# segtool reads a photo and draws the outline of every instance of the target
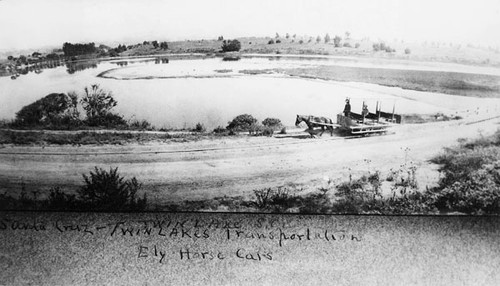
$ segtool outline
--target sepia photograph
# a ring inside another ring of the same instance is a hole
[[[423,241],[432,241],[421,255],[430,255],[438,244],[447,253],[446,245],[462,245],[466,254],[488,253],[474,262],[457,253],[454,259],[471,270],[468,276],[441,276],[430,268],[443,269],[447,264],[439,259],[429,266],[418,265],[443,284],[466,285],[484,277],[483,285],[493,285],[498,275],[479,265],[498,260],[499,248],[493,242],[499,233],[500,195],[500,36],[500,3],[496,0],[461,1],[329,0],[182,1],[92,0],[0,0],[0,221],[0,234],[7,243],[0,253],[0,265],[9,271],[0,276],[0,285],[51,284],[141,284],[135,280],[111,280],[87,270],[77,275],[84,280],[73,280],[53,269],[25,272],[7,253],[21,239],[19,229],[35,253],[31,232],[44,233],[43,243],[52,258],[38,257],[36,261],[53,261],[64,269],[57,245],[74,252],[82,235],[106,230],[109,237],[130,237],[135,264],[155,256],[161,265],[166,259],[158,245],[135,237],[153,231],[160,237],[174,230],[195,245],[204,238],[212,250],[205,252],[169,245],[177,260],[226,258],[224,241],[251,239],[244,248],[227,249],[237,258],[272,263],[280,254],[254,245],[263,240],[281,250],[287,244],[313,240],[328,241],[349,240],[347,254],[384,256],[375,250],[394,232],[403,242],[393,243],[393,254],[419,251],[406,245],[406,233],[420,233]],[[221,272],[224,280],[174,280],[185,276],[168,276],[178,285],[294,284],[291,276],[270,279],[231,280]],[[363,280],[361,272],[350,273],[357,279],[338,280],[339,284],[383,284],[398,281],[414,285],[426,277],[422,272],[405,272],[392,281],[386,269],[373,281]],[[81,247],[84,255],[69,261],[85,261],[93,250],[105,257],[97,265],[113,265],[121,243],[105,241],[114,254],[108,257],[96,246]],[[281,261],[270,268],[288,265],[289,272],[317,273],[302,263]],[[251,273],[253,266],[223,264],[234,272]],[[323,249],[303,259],[325,261]],[[328,283],[323,271],[310,284]],[[453,242],[443,240],[449,233],[459,235]],[[395,268],[411,262],[387,262]],[[379,225],[385,238],[374,238]],[[70,230],[79,238],[60,237]],[[345,258],[351,266],[362,260]],[[318,269],[337,269],[321,263]],[[296,280],[309,285],[304,275]],[[156,277],[151,285],[166,282]],[[165,215],[176,219],[159,220]],[[295,251],[306,253],[306,246]]]

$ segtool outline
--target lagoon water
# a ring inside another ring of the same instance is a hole
[[[209,129],[225,125],[235,116],[245,113],[251,114],[260,120],[270,117],[277,117],[287,126],[293,126],[296,114],[312,114],[335,118],[337,113],[342,112],[345,98],[350,96],[354,111],[361,108],[362,101],[366,101],[374,111],[377,99],[383,102],[383,110],[391,113],[393,104],[397,106],[397,113],[431,113],[449,111],[433,101],[415,101],[415,96],[424,98],[427,94],[373,85],[293,78],[279,74],[261,75],[244,75],[238,71],[249,69],[264,69],[308,66],[322,64],[332,64],[331,60],[276,59],[253,57],[234,62],[225,62],[218,58],[186,60],[172,60],[168,63],[155,63],[155,59],[118,60],[106,61],[90,65],[88,69],[81,67],[76,69],[63,66],[44,70],[38,74],[32,72],[13,80],[8,77],[0,77],[0,119],[14,119],[16,111],[48,94],[75,91],[82,95],[84,87],[97,83],[103,88],[112,92],[119,105],[114,110],[122,114],[127,119],[147,120],[159,128],[191,128],[200,121]],[[107,77],[98,77],[99,73],[106,72]]]

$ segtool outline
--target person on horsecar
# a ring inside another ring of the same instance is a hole
[[[368,106],[365,104],[363,104],[362,114],[363,116],[367,116],[369,113]]]
[[[346,98],[346,104],[343,112],[346,117],[349,117],[350,115],[351,107],[350,103],[350,99],[348,98]]]

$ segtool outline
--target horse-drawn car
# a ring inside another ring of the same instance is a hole
[[[395,124],[401,124],[401,116],[394,113],[395,109],[394,106],[391,114],[389,113],[381,111],[381,105],[377,101],[376,112],[374,113],[370,113],[364,101],[362,111],[360,114],[351,112],[350,100],[346,98],[346,104],[343,113],[337,114],[337,122],[336,124],[330,119],[326,117],[319,117],[310,115],[306,116],[302,115],[297,115],[296,122],[297,127],[301,122],[305,122],[308,127],[307,132],[313,137],[317,134],[322,135],[327,128],[329,130],[331,135],[333,135],[333,130],[337,128],[350,134],[365,135],[376,133],[384,133]],[[320,126],[321,131],[313,129]]]

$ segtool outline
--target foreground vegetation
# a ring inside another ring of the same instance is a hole
[[[142,198],[137,197],[137,192],[141,189],[142,185],[135,177],[127,180],[118,173],[118,168],[107,170],[95,167],[88,175],[82,174],[84,183],[76,192],[76,195],[66,193],[59,187],[50,188],[48,197],[41,199],[37,197],[38,192],[34,191],[31,196],[27,194],[26,188],[22,187],[19,197],[14,197],[4,194],[0,194],[0,210],[54,210],[77,211],[136,211],[145,210],[147,203],[147,198],[145,193]]]
[[[175,211],[194,211],[277,212],[340,214],[446,214],[500,215],[500,129],[493,136],[470,140],[460,140],[458,146],[447,148],[430,161],[440,165],[441,178],[437,186],[432,188],[419,186],[416,178],[417,168],[412,162],[406,162],[399,167],[384,175],[378,171],[370,171],[357,178],[349,176],[348,180],[335,184],[329,182],[328,187],[319,188],[315,191],[304,194],[302,189],[283,187],[254,190],[253,198],[248,199],[240,197],[224,197],[202,200],[186,200],[182,202],[163,205],[148,203],[145,194],[142,199],[136,198],[141,185],[135,177],[129,180],[119,175],[116,168],[106,171],[96,167],[89,175],[83,175],[84,185],[76,190],[77,196],[68,194],[58,187],[48,190],[49,196],[43,199],[38,199],[35,191],[31,197],[23,187],[19,196],[0,195],[0,209],[75,210],[127,211],[150,210]]]

